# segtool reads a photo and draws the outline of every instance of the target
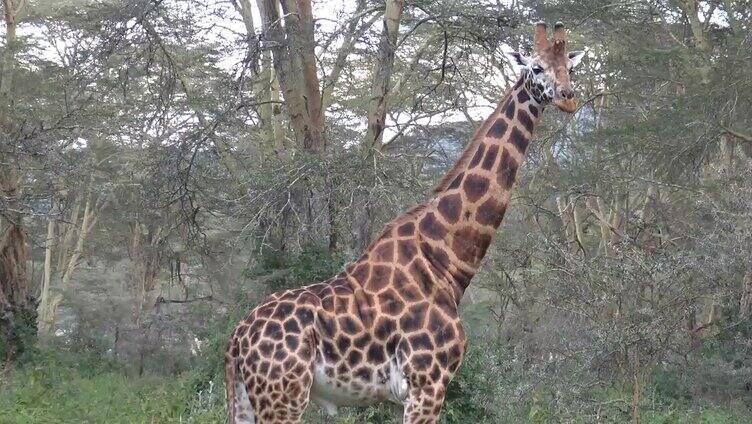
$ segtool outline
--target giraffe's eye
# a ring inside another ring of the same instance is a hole
[[[540,74],[543,70],[540,66],[536,65],[535,64],[532,68],[533,73],[536,74]]]

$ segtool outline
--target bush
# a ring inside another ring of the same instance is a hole
[[[19,367],[0,389],[0,422],[7,423],[109,422],[116,423],[151,422],[168,422],[177,420],[186,413],[186,406],[189,393],[182,389],[179,382],[150,377],[133,379],[127,377],[111,362],[87,355],[45,351],[38,351],[33,358],[28,358],[25,364]]]

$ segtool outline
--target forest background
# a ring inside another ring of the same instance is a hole
[[[327,279],[355,257],[385,222],[425,197],[517,75],[503,52],[531,50],[533,21],[566,22],[571,50],[586,49],[587,57],[573,76],[581,103],[574,116],[548,110],[525,163],[504,224],[461,306],[470,337],[469,356],[449,390],[441,422],[751,422],[752,406],[752,3],[744,0],[567,1],[363,0],[2,0],[4,23],[0,28],[0,370],[0,423],[116,422],[225,422],[221,356],[231,326],[269,292]],[[394,422],[387,407],[347,410],[336,422]],[[311,407],[305,422],[321,421],[320,411]]]

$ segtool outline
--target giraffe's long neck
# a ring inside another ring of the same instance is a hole
[[[436,196],[428,202],[418,221],[417,235],[421,251],[439,278],[448,281],[456,301],[458,302],[476,271],[502,220],[510,199],[510,193],[533,132],[545,105],[531,88],[525,73],[502,100],[496,110],[482,125],[476,133],[456,165],[444,178],[436,189]]]

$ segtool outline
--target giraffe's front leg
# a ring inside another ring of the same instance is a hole
[[[403,424],[433,424],[438,422],[439,416],[443,405],[446,389],[442,383],[424,386],[411,389],[404,409],[403,420]]]

